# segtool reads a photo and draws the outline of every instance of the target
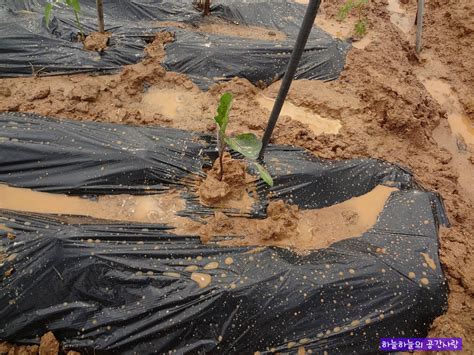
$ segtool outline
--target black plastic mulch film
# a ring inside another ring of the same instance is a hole
[[[198,237],[174,235],[172,225],[93,221],[85,218],[79,223],[66,222],[56,216],[0,210],[0,244],[7,259],[0,268],[0,339],[26,344],[37,343],[43,333],[52,330],[65,348],[91,354],[113,353],[138,354],[175,352],[179,354],[245,354],[277,352],[295,354],[300,346],[315,353],[367,354],[378,353],[379,337],[424,337],[434,318],[444,312],[447,304],[447,287],[438,257],[438,226],[447,222],[439,196],[419,187],[406,170],[383,161],[370,159],[339,161],[320,160],[302,150],[285,146],[270,146],[266,156],[267,165],[276,182],[272,189],[260,181],[257,185],[260,203],[252,214],[254,218],[262,216],[270,190],[274,199],[284,199],[304,209],[328,206],[368,192],[379,184],[399,187],[391,195],[373,228],[360,236],[341,241],[303,256],[282,248],[221,247],[215,244],[202,244]],[[206,135],[159,127],[138,127],[88,122],[60,121],[28,114],[0,114],[0,181],[10,185],[44,191],[73,194],[149,193],[147,186],[157,193],[173,188],[181,192],[188,204],[181,215],[197,217],[213,213],[196,202],[195,181],[204,177],[203,167],[208,167],[216,155],[214,139]],[[213,277],[209,287],[200,288],[185,268],[190,265],[204,266],[211,261],[217,262],[219,268],[205,271]],[[421,253],[426,253],[434,259],[435,269],[427,267]],[[235,261],[230,266],[224,262],[229,256]],[[6,238],[7,232],[16,235],[15,239]],[[12,268],[14,273],[7,277],[2,276]],[[378,248],[385,248],[385,253],[376,252]],[[429,281],[421,284],[421,276]]]
[[[103,53],[83,50],[82,44],[76,40],[78,30],[72,11],[59,7],[54,10],[51,23],[46,27],[43,17],[45,0],[2,0],[0,4],[0,77],[30,76],[35,71],[45,75],[84,72],[109,72],[119,70],[123,65],[136,63],[143,58],[145,45],[160,31],[169,31],[175,34],[175,42],[165,45],[166,57],[163,65],[168,70],[187,74],[202,88],[208,88],[214,81],[227,80],[236,76],[245,78],[254,83],[261,81],[268,84],[282,76],[290,57],[306,7],[293,1],[277,0],[220,0],[212,9],[213,18],[219,18],[229,23],[266,27],[270,31],[279,31],[287,36],[284,41],[260,40],[202,33],[171,26],[163,26],[161,22],[180,22],[192,25],[202,21],[202,15],[191,6],[191,0],[175,0],[171,1],[155,0],[104,0],[106,30],[112,32],[109,48]],[[345,62],[345,56],[350,44],[333,38],[315,26],[311,34],[295,78],[329,80],[336,79],[342,70]],[[80,17],[85,33],[97,30],[95,0],[81,0],[82,11]]]

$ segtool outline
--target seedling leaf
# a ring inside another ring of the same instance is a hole
[[[366,34],[367,30],[366,27],[366,23],[364,19],[360,19],[362,20],[358,20],[355,25],[355,32],[358,36],[362,37]]]
[[[352,0],[348,0],[347,2],[343,4],[339,10],[337,15],[339,20],[342,21],[345,19],[354,7],[355,5],[353,1]]]
[[[355,34],[359,37],[363,37],[367,32],[367,20],[364,14],[364,8],[369,2],[369,0],[346,0],[346,2],[340,7],[337,15],[339,21],[343,21],[352,11],[356,12],[358,19],[354,26],[354,30]]]
[[[68,7],[71,8],[74,14],[81,38],[84,38],[84,31],[81,23],[79,19],[79,14],[81,10],[79,0],[49,0],[45,5],[44,10],[44,14],[46,25],[49,25],[50,20],[52,11],[53,9],[53,4],[60,3],[60,4],[64,4]]]
[[[49,2],[45,5],[44,12],[44,16],[46,25],[48,26],[50,22],[51,14],[53,6],[51,2],[50,4]]]
[[[252,133],[244,133],[234,137],[226,137],[225,142],[229,145],[231,149],[240,153],[250,160],[256,160],[262,147],[262,142]]]
[[[271,187],[273,187],[274,183],[272,178],[268,171],[261,165],[258,163],[254,162],[255,165],[258,171],[260,176],[265,183],[266,183]]]
[[[73,8],[73,10],[77,13],[79,13],[81,10],[79,0],[66,0],[66,3]]]
[[[217,114],[214,118],[220,129],[221,133],[224,137],[225,132],[229,119],[229,114],[232,104],[233,97],[231,93],[225,93],[221,96],[219,105],[217,110]]]

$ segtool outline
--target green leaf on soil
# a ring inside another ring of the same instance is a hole
[[[252,133],[244,133],[234,137],[226,137],[225,142],[229,145],[231,149],[240,153],[247,158],[252,160],[256,160],[259,154],[262,147],[262,142]]]
[[[269,186],[273,187],[274,183],[272,178],[268,171],[261,165],[258,163],[254,162],[255,165],[258,171],[260,176],[264,182],[268,184]]]

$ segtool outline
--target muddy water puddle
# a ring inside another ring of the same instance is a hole
[[[448,121],[451,128],[454,134],[458,134],[462,136],[464,140],[467,144],[474,145],[474,125],[467,116],[460,114],[448,114]]]
[[[285,33],[274,29],[228,22],[222,19],[215,17],[209,17],[203,19],[196,23],[190,24],[179,22],[168,21],[160,22],[153,22],[150,26],[159,27],[167,26],[180,28],[195,32],[227,36],[232,37],[237,37],[256,40],[275,41],[284,41],[287,37]]]
[[[430,94],[441,106],[446,111],[448,119],[448,123],[442,122],[433,132],[433,137],[439,146],[445,149],[451,153],[452,159],[449,164],[459,175],[458,182],[463,191],[468,198],[474,201],[474,193],[472,189],[474,185],[474,165],[468,159],[469,155],[474,151],[474,125],[464,113],[462,106],[451,86],[446,82],[439,79],[427,78],[422,75],[419,75],[420,80]]]
[[[332,19],[328,19],[318,14],[318,15],[315,21],[315,24],[326,32],[337,38],[343,39],[351,36],[353,29],[353,21],[347,20],[349,21],[340,22],[336,20]]]
[[[371,191],[361,196],[352,198],[341,203],[325,208],[314,210],[302,210],[298,228],[301,240],[295,241],[297,243],[301,242],[305,245],[317,245],[320,247],[326,247],[335,242],[353,236],[358,236],[370,229],[376,222],[379,215],[382,211],[391,193],[398,190],[396,188],[388,187],[379,185]]]
[[[433,132],[433,137],[438,145],[440,147],[446,149],[450,153],[452,158],[449,164],[452,169],[457,172],[459,176],[458,181],[463,194],[472,201],[474,201],[474,192],[473,188],[474,184],[474,166],[468,159],[468,152],[460,152],[458,141],[452,134],[450,130],[450,126],[446,123],[441,123]]]
[[[204,225],[186,218],[177,216],[176,212],[185,209],[185,201],[175,192],[156,195],[138,196],[125,195],[101,196],[94,200],[79,197],[40,192],[0,185],[0,209],[6,209],[27,212],[66,215],[86,216],[98,219],[167,224],[178,228],[174,232],[181,235],[201,235],[204,242],[213,241],[214,237],[231,236],[219,244],[228,245],[278,246],[301,251],[326,247],[336,241],[361,235],[374,225],[388,198],[395,188],[379,186],[366,194],[329,207],[311,210],[299,210],[294,206],[283,205],[288,207],[276,211],[265,219],[254,219],[242,217],[229,218],[222,213],[220,219],[209,217]],[[206,266],[206,270],[216,269],[216,265],[211,263]],[[234,261],[230,259],[225,262],[230,264]]]
[[[438,79],[421,79],[422,82],[429,93],[442,107],[447,112],[449,124],[454,135],[460,135],[468,145],[469,144],[474,145],[474,125],[464,113],[461,105],[451,86],[447,83]]]
[[[192,280],[197,283],[200,288],[206,288],[211,283],[212,279],[211,275],[203,273],[193,272],[191,275],[191,280]]]
[[[18,188],[0,185],[0,208],[18,211],[27,212],[63,215],[84,216],[99,219],[136,222],[159,223],[170,223],[177,224],[187,219],[177,216],[176,212],[185,209],[185,202],[176,191],[164,194],[140,196],[128,195],[110,195],[100,196],[95,200],[72,196],[34,191],[29,189]]]
[[[145,105],[148,110],[162,115],[166,117],[174,119],[193,116],[193,113],[201,111],[202,100],[199,93],[179,88],[175,88],[171,89],[167,88],[151,88],[143,95],[142,104]]]
[[[219,236],[235,237],[218,242],[223,245],[272,246],[288,247],[300,251],[324,248],[337,241],[360,235],[370,229],[376,222],[378,217],[391,193],[397,190],[396,188],[378,186],[366,194],[326,208],[308,210],[288,211],[276,216],[269,213],[269,217],[263,220],[240,218],[229,219],[222,216],[217,216],[209,221],[211,231],[201,230],[203,234],[215,234]],[[264,236],[275,236],[266,240]]]
[[[284,116],[288,116],[292,119],[308,125],[311,130],[317,135],[324,134],[337,134],[342,126],[339,120],[323,117],[309,109],[296,106],[287,100],[282,108],[281,115]],[[276,100],[262,95],[257,96],[257,102],[264,108],[271,112],[275,101]]]
[[[415,15],[409,13],[407,9],[402,6],[399,0],[388,0],[388,4],[387,9],[390,15],[390,21],[396,26],[404,33],[407,34],[413,29],[415,21]]]

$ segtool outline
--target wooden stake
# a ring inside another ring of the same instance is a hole
[[[203,12],[204,16],[210,15],[210,0],[205,0],[204,3],[204,7]]]
[[[424,0],[418,0],[418,6],[416,20],[417,29],[416,34],[416,53],[419,55],[421,51],[422,45],[422,29],[423,25],[424,7]]]

